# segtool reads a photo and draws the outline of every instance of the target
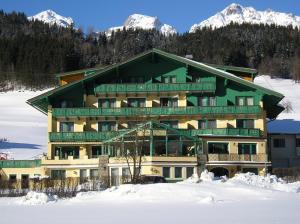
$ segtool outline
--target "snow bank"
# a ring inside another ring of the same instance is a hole
[[[300,182],[291,183],[287,183],[283,180],[282,179],[277,177],[278,176],[268,174],[267,176],[262,176],[256,175],[253,173],[247,172],[249,173],[243,173],[237,174],[232,178],[227,181],[229,183],[239,184],[243,184],[253,186],[260,188],[264,188],[282,191],[288,192],[292,192],[296,193],[300,192]]]
[[[196,183],[200,183],[201,181],[201,180],[198,175],[199,174],[193,174],[192,176],[181,182],[178,183],[192,183],[190,184]]]
[[[45,204],[49,202],[54,202],[58,200],[57,196],[50,196],[44,193],[40,193],[32,191],[29,191],[26,196],[22,197],[20,201],[20,204],[29,205],[40,205]]]
[[[206,181],[212,181],[216,178],[214,178],[214,173],[207,171],[209,170],[205,170],[201,173],[200,178],[201,180]]]

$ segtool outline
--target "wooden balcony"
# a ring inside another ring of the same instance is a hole
[[[268,162],[267,154],[256,154],[252,155],[246,154],[235,154],[231,153],[233,154],[208,154],[208,160],[209,162],[216,161],[224,161],[229,162],[227,161],[244,162]]]

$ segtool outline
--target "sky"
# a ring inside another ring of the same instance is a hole
[[[72,17],[75,22],[75,26],[83,28],[85,30],[92,28],[96,31],[101,30],[105,30],[110,27],[122,25],[128,16],[132,14],[137,13],[153,16],[157,16],[161,22],[171,25],[177,29],[177,31],[182,32],[188,31],[191,26],[204,20],[220,11],[233,2],[238,3],[244,6],[251,6],[259,10],[265,10],[270,8],[276,11],[292,13],[296,15],[300,15],[300,0],[212,0],[109,0],[105,1],[101,0],[0,0],[0,9],[3,9],[5,12],[18,11],[24,12],[28,16],[34,15],[44,10],[51,9],[63,16],[68,17]]]

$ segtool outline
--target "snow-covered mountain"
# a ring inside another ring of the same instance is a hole
[[[163,24],[158,18],[140,14],[133,14],[128,17],[125,21],[123,25],[124,26],[120,26],[109,28],[106,32],[108,36],[110,36],[112,31],[121,30],[124,28],[127,29],[131,29],[129,28],[136,29],[138,28],[143,29],[155,29],[159,31],[165,35],[169,35],[177,33],[176,29],[171,26],[167,24]]]
[[[295,27],[300,27],[300,17],[289,13],[276,12],[268,8],[266,11],[258,11],[252,7],[244,7],[235,3],[233,3],[227,7],[213,16],[197,24],[195,24],[191,27],[189,32],[194,32],[198,29],[205,27],[210,27],[217,28],[225,26],[233,22],[241,24],[244,23],[261,24],[259,23],[266,24],[274,24],[278,25],[285,26],[291,25]]]
[[[70,17],[65,17],[58,14],[52,10],[49,9],[49,10],[44,11],[37,14],[33,16],[28,17],[29,20],[39,20],[45,22],[43,23],[48,23],[51,25],[57,24],[59,26],[66,27],[71,26],[72,23],[73,25],[73,19]]]

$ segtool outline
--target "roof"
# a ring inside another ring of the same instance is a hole
[[[61,73],[59,73],[55,75],[57,78],[67,76],[82,74],[87,75],[93,74],[94,72],[104,69],[104,67],[101,67],[97,68],[89,68],[77,70]]]
[[[233,71],[243,73],[249,74],[255,76],[259,73],[258,72],[256,69],[241,67],[225,65],[221,65],[205,63],[205,64],[215,68],[227,71]]]
[[[180,131],[165,124],[155,121],[150,121],[140,124],[133,128],[125,132],[123,132],[116,136],[112,138],[105,141],[103,142],[105,143],[114,142],[114,141],[123,137],[129,134],[139,130],[157,130],[157,128],[162,129],[173,132],[174,134],[178,135],[183,136],[196,142],[202,142],[202,140],[200,138],[188,135],[188,134],[180,132]]]
[[[84,78],[54,89],[28,100],[27,103],[46,114],[47,112],[48,101],[48,97],[61,93],[66,90],[73,87],[80,85],[85,82],[92,80],[95,78],[100,76],[119,67],[142,58],[151,54],[156,54],[162,57],[176,61],[184,64],[187,66],[192,66],[224,78],[244,85],[252,88],[257,89],[270,96],[271,94],[275,108],[277,104],[284,96],[277,92],[263,87],[255,84],[252,82],[243,79],[223,70],[214,67],[206,64],[195,61],[182,57],[162,51],[157,49],[152,49],[123,62],[107,67],[101,70],[95,71],[95,73],[85,77]],[[280,107],[274,109],[277,109],[280,111]]]

